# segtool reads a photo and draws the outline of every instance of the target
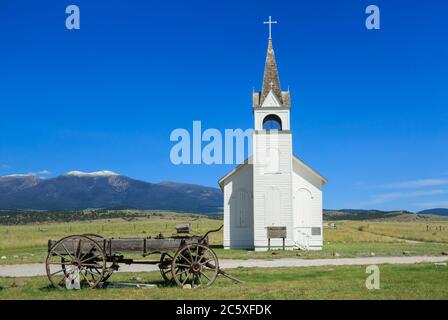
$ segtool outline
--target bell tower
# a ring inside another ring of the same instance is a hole
[[[277,129],[280,131],[290,131],[290,95],[289,91],[281,91],[279,76],[272,41],[272,39],[269,39],[263,78],[262,91],[260,92],[253,91],[254,130],[273,129]],[[266,115],[272,115],[267,120]],[[276,119],[278,123],[277,124],[272,121]],[[272,122],[265,123],[270,120]]]
[[[292,136],[290,128],[290,91],[282,91],[276,62],[271,33],[271,25],[278,22],[270,20],[266,22],[269,26],[268,45],[261,92],[253,92],[254,133],[253,138],[253,191],[254,225],[254,242],[255,250],[266,250],[268,246],[267,227],[286,227],[287,235],[285,242],[286,248],[293,249],[293,237],[292,168]],[[272,239],[271,247],[282,247],[282,239]]]

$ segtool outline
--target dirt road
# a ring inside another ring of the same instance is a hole
[[[403,264],[448,262],[448,256],[412,256],[406,257],[400,256],[398,257],[374,257],[352,258],[315,259],[294,259],[256,260],[220,260],[220,268],[227,269],[242,267],[257,267],[264,268],[287,267],[307,267],[330,266],[357,265],[392,264]],[[0,277],[18,277],[39,276],[46,275],[45,267],[44,263],[40,264],[0,265]],[[159,268],[154,265],[121,265],[119,272],[132,272],[155,271]]]

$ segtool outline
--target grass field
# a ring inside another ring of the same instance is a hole
[[[230,272],[245,282],[241,284],[234,284],[224,278],[219,278],[212,287],[195,289],[182,289],[175,287],[167,287],[162,284],[160,273],[154,272],[135,274],[118,273],[113,276],[112,282],[135,282],[132,278],[136,276],[141,277],[143,282],[157,284],[159,288],[141,289],[126,289],[122,288],[98,289],[87,289],[79,291],[69,291],[50,288],[47,277],[21,278],[17,279],[7,278],[0,278],[0,283],[4,288],[0,292],[0,299],[140,299],[269,299],[430,299],[448,299],[448,290],[446,284],[448,277],[448,267],[441,267],[430,264],[417,264],[413,265],[380,265],[380,290],[368,290],[365,285],[366,277],[366,266],[323,267],[314,268],[236,269]]]
[[[0,299],[198,299],[202,298],[207,299],[448,299],[448,289],[446,282],[448,275],[448,267],[431,264],[417,264],[413,265],[381,265],[381,290],[367,290],[365,286],[366,277],[365,266],[342,266],[338,267],[231,269],[231,273],[245,282],[237,285],[224,278],[220,278],[212,287],[205,289],[180,289],[176,287],[167,287],[162,283],[160,272],[149,272],[137,274],[117,273],[110,280],[114,282],[134,282],[133,277],[139,276],[144,282],[157,284],[159,288],[145,289],[103,289],[75,291],[62,291],[51,288],[46,277],[19,278],[0,278]],[[320,251],[288,251],[256,252],[248,250],[223,250],[222,245],[222,231],[210,235],[210,241],[220,259],[274,259],[288,257],[303,259],[343,257],[382,256],[418,255],[440,255],[448,250],[448,222],[337,221],[336,228],[324,228],[324,249]],[[173,213],[169,213],[163,216],[158,215],[128,219],[119,218],[65,223],[45,223],[11,226],[0,225],[0,256],[6,256],[6,259],[0,259],[0,264],[35,263],[44,263],[46,256],[48,239],[58,239],[69,234],[97,233],[107,237],[140,237],[155,236],[160,232],[166,236],[172,235],[176,225],[182,222],[192,222],[193,229],[196,234],[203,234],[208,230],[217,228],[222,225],[222,220],[203,217],[188,217]],[[140,258],[138,255],[126,254],[127,257]],[[148,259],[158,259],[158,255],[151,255]],[[199,294],[205,290],[207,294]]]
[[[222,231],[210,235],[210,240],[220,259],[230,258],[235,259],[274,259],[286,257],[309,258],[329,258],[335,255],[342,257],[358,257],[374,255],[379,256],[394,256],[401,255],[405,252],[410,255],[438,255],[448,251],[448,222],[387,222],[342,221],[336,223],[336,229],[324,229],[324,250],[314,252],[294,251],[258,252],[243,250],[222,250]],[[116,219],[61,223],[46,223],[12,226],[0,225],[0,257],[5,255],[6,259],[0,259],[0,264],[39,263],[45,261],[48,239],[58,239],[69,234],[97,233],[107,237],[140,237],[155,236],[160,232],[166,236],[172,235],[176,225],[182,222],[191,221],[195,233],[202,234],[208,230],[217,228],[222,224],[222,220],[203,218],[187,218],[179,214],[169,213],[164,216],[149,216],[145,218],[140,217],[132,220]],[[138,259],[139,255],[127,255]],[[149,259],[158,259],[155,255]]]
[[[410,240],[432,242],[443,242],[448,243],[448,222],[444,221],[440,222],[406,222],[384,221],[371,221],[367,222],[359,221],[343,221],[343,226],[347,228],[359,230],[376,235],[385,236]]]

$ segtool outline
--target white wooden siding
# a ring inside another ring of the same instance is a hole
[[[267,156],[266,151],[266,141],[273,136],[266,133],[255,133],[253,142],[254,148],[254,162],[253,166],[254,170],[253,178],[254,192],[254,244],[256,250],[266,250],[268,245],[267,235],[267,231],[266,227],[270,225],[283,226],[287,226],[287,233],[286,246],[292,248],[293,244],[292,211],[292,155],[291,134],[287,133],[277,134],[275,144],[280,153],[278,168],[278,172],[272,173],[266,170],[265,160]],[[273,247],[282,245],[282,240],[277,239],[270,241]]]
[[[253,170],[252,165],[248,164],[240,169],[237,174],[230,177],[224,186],[224,248],[254,248],[253,227],[253,179]]]
[[[312,173],[305,167],[296,161],[293,161],[293,184],[294,196],[293,207],[294,215],[293,219],[294,229],[294,241],[302,247],[309,249],[321,249],[323,244],[323,228],[322,193],[322,181]],[[312,228],[320,228],[320,235],[312,235]],[[305,201],[307,203],[301,203],[301,201]],[[305,196],[308,192],[309,197]]]

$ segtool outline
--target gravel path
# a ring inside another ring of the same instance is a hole
[[[281,267],[306,267],[356,265],[389,264],[409,264],[426,262],[429,263],[444,262],[448,261],[448,256],[400,256],[398,257],[374,257],[352,258],[316,259],[295,259],[289,258],[285,259],[265,260],[230,260],[228,259],[220,261],[220,268],[227,269],[242,267],[258,267],[262,268]],[[44,263],[40,264],[0,265],[0,277],[16,277],[39,276],[46,275],[45,266]],[[119,272],[130,272],[157,271],[158,267],[154,265],[121,265]]]

